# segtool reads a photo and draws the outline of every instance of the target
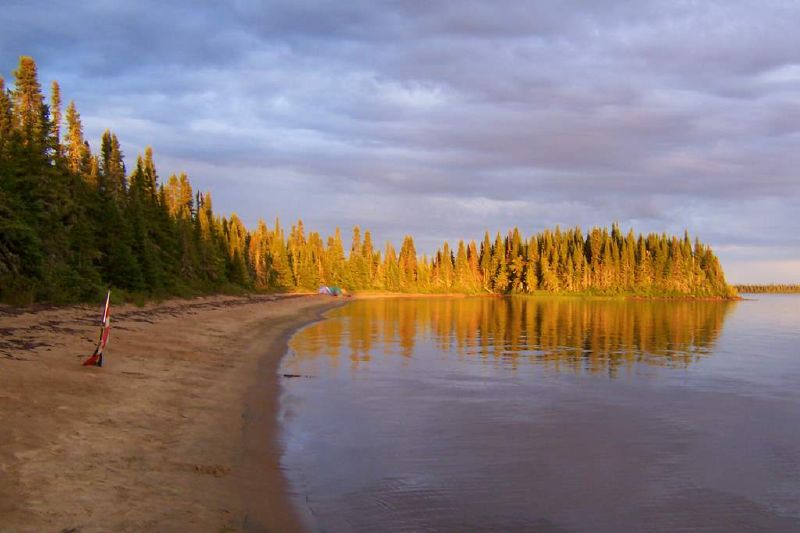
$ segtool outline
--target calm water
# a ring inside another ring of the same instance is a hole
[[[800,296],[768,296],[736,303],[702,302],[628,302],[514,298],[356,300],[296,334],[281,368],[282,382],[283,465],[310,528],[321,531],[800,531]]]

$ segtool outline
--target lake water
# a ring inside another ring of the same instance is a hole
[[[298,508],[312,531],[800,531],[800,296],[759,295],[740,302],[599,301],[575,299],[490,298],[362,299],[330,312],[327,319],[297,332],[282,363],[281,421],[284,450],[282,461]]]

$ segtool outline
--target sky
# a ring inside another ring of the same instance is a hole
[[[589,228],[619,222],[623,229],[683,234],[684,228],[713,246],[731,283],[800,282],[800,3],[793,1],[657,1],[639,0],[483,1],[233,0],[226,2],[114,1],[55,2],[3,0],[0,39],[0,72],[9,80],[21,54],[35,57],[43,86],[59,80],[65,101],[75,100],[93,150],[106,127],[118,134],[130,168],[146,145],[152,145],[161,179],[185,170],[196,188],[212,191],[215,211],[224,215],[235,211],[251,229],[260,218],[290,224],[301,217],[306,227],[329,235],[339,225],[347,243],[353,224],[370,230],[378,243],[413,234],[419,253],[431,253],[443,240],[474,239],[516,226],[526,235],[556,226]]]

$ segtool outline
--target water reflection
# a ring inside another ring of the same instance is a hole
[[[280,371],[310,377],[281,381],[282,467],[296,496],[296,507],[311,531],[800,531],[800,360],[798,356],[800,297],[732,303],[679,301],[603,301],[515,298],[415,299],[357,301],[336,311],[327,320],[298,332]]]
[[[297,368],[322,358],[334,368],[347,363],[353,370],[366,369],[376,354],[413,358],[417,343],[431,342],[438,351],[516,369],[521,365],[536,364],[555,371],[606,373],[613,378],[622,369],[630,368],[637,363],[673,368],[685,368],[698,359],[710,353],[733,303],[712,301],[638,301],[511,297],[507,298],[474,297],[470,298],[405,298],[357,301],[334,312],[328,320],[312,325],[293,338],[290,348],[300,357],[292,359],[290,372],[308,371],[309,367]]]

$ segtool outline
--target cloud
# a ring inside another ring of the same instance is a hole
[[[786,265],[800,259],[794,206],[800,205],[800,109],[795,103],[800,84],[800,7],[793,2],[711,1],[702,3],[619,0],[600,2],[359,1],[285,0],[278,1],[174,2],[96,0],[74,4],[14,0],[3,5],[8,24],[0,35],[0,62],[9,74],[21,53],[35,55],[44,82],[58,78],[66,99],[75,99],[93,141],[108,127],[117,133],[130,160],[152,143],[162,175],[186,169],[198,188],[212,188],[219,211],[237,211],[247,223],[279,215],[287,222],[297,218],[326,233],[358,223],[391,240],[413,231],[426,253],[441,239],[474,238],[515,225],[532,232],[553,224],[590,226],[618,221],[644,231],[691,231],[721,250],[748,250],[726,260],[751,263],[776,276],[792,272],[765,266],[760,254],[787,253]]]

